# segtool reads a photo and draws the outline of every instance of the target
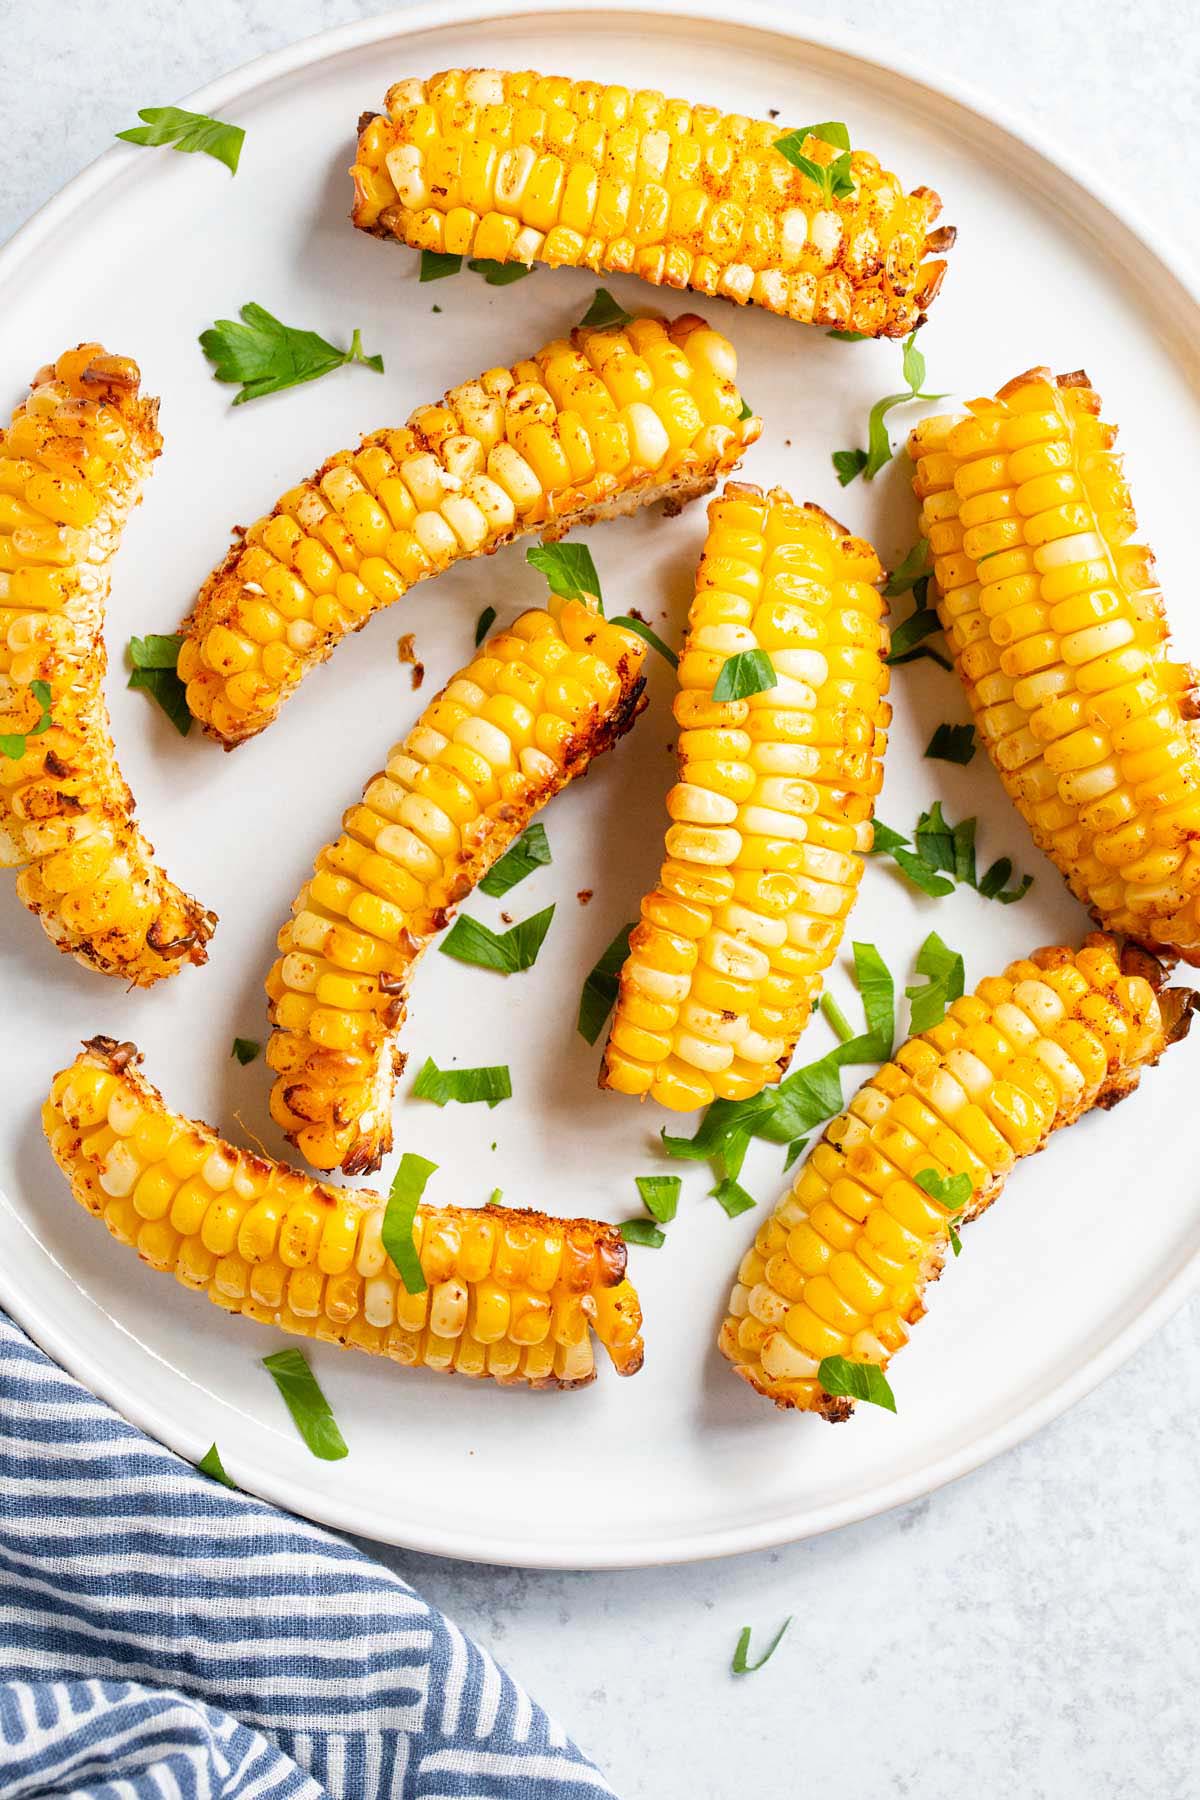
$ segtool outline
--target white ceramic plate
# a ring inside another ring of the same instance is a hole
[[[229,1060],[233,1036],[265,1037],[262,986],[276,932],[317,848],[420,706],[394,653],[399,633],[415,631],[430,693],[465,660],[483,606],[508,616],[544,592],[519,548],[443,575],[343,645],[264,736],[227,759],[195,733],[186,743],[118,676],[110,683],[117,743],[146,824],[171,871],[222,915],[209,964],[149,993],[127,994],[59,957],[15,902],[0,907],[3,983],[0,1298],[54,1355],[126,1414],[191,1458],[214,1441],[242,1485],[331,1524],[430,1551],[515,1564],[600,1567],[693,1558],[774,1544],[857,1518],[925,1492],[1015,1442],[1090,1388],[1161,1321],[1195,1281],[1200,1233],[1193,1155],[1173,1122],[1195,1091],[1194,1049],[1176,1052],[1115,1117],[1088,1119],[1017,1176],[933,1295],[932,1314],[894,1369],[898,1418],[866,1408],[844,1429],[778,1415],[729,1376],[712,1343],[732,1274],[761,1214],[731,1222],[706,1195],[705,1169],[686,1165],[681,1209],[665,1250],[630,1252],[648,1318],[645,1373],[557,1397],[452,1381],[318,1346],[312,1356],[352,1451],[332,1466],[309,1457],[257,1360],[279,1336],[235,1321],[137,1263],[72,1202],[44,1146],[36,1113],[50,1076],[95,1031],[137,1040],[171,1104],[285,1148],[266,1114],[267,1068]],[[1200,441],[1196,291],[1073,171],[975,99],[897,66],[891,52],[803,26],[790,33],[720,18],[721,7],[503,9],[461,2],[356,24],[250,66],[189,102],[248,128],[237,180],[207,158],[114,147],[41,212],[0,256],[6,409],[39,363],[85,336],[136,356],[161,406],[167,448],[120,555],[108,634],[116,667],[131,631],[171,630],[229,536],[331,451],[484,367],[528,352],[582,315],[595,278],[547,271],[500,291],[469,275],[421,287],[416,256],[354,234],[346,220],[354,122],[399,76],[463,64],[534,66],[675,91],[752,114],[841,119],[907,181],[937,187],[961,236],[923,344],[931,387],[970,397],[1036,362],[1089,369],[1119,422],[1145,533],[1158,550],[1183,650],[1200,653],[1200,633],[1183,608]],[[516,1098],[493,1112],[401,1101],[396,1140],[440,1162],[430,1198],[480,1203],[497,1184],[512,1201],[618,1219],[637,1211],[633,1174],[658,1169],[659,1113],[595,1091],[596,1056],[573,1029],[581,980],[657,870],[670,758],[669,671],[651,655],[652,709],[617,752],[545,815],[555,861],[503,901],[474,900],[477,915],[559,909],[536,969],[507,981],[431,953],[420,974],[405,1042],[415,1059],[510,1062]],[[931,927],[965,952],[969,984],[1040,942],[1077,938],[1087,925],[979,758],[966,771],[921,759],[933,725],[966,716],[956,681],[926,662],[900,670],[882,816],[902,829],[937,795],[952,818],[977,811],[984,859],[1007,852],[1037,880],[1025,902],[1006,909],[965,892],[931,903],[878,865],[869,871],[851,934],[877,942],[903,983]],[[829,452],[863,440],[869,404],[899,384],[897,346],[842,343],[762,313],[711,302],[704,309],[738,343],[744,387],[767,419],[743,472],[829,506],[895,560],[912,542],[914,510],[901,458],[871,486],[836,487]],[[357,368],[233,412],[196,346],[198,331],[249,299],[344,342],[353,326],[387,361],[385,377]],[[611,611],[640,606],[670,638],[680,630],[705,517],[697,507],[672,522],[644,516],[590,534]],[[781,1190],[780,1150],[757,1145],[744,1179],[766,1208]],[[630,307],[661,299],[635,282],[611,282]],[[830,1041],[818,1021],[801,1048],[807,1061]],[[843,969],[831,984],[853,1013],[857,1005]]]

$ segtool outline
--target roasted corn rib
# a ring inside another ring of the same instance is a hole
[[[103,631],[111,565],[125,521],[162,446],[156,423],[158,402],[140,395],[138,365],[89,342],[65,353],[35,376],[30,395],[0,435],[0,732],[6,741],[0,753],[0,865],[18,867],[17,893],[59,948],[86,965],[146,987],[187,962],[203,963],[216,919],[166,877],[135,820],[133,799],[117,765],[102,688],[106,665]]]
[[[276,1073],[271,1112],[306,1159],[317,1168],[362,1173],[377,1167],[390,1146],[394,1085],[405,1060],[394,1042],[404,1017],[413,966],[455,909],[539,808],[627,730],[645,703],[641,668],[646,646],[633,633],[603,620],[592,605],[551,596],[548,610],[529,611],[489,640],[429,706],[343,821],[343,835],[324,848],[278,939],[281,954],[267,981],[273,1031],[266,1057]]]
[[[886,608],[876,588],[883,572],[874,551],[813,505],[799,506],[785,493],[730,482],[709,507],[709,526],[677,675],[679,782],[668,795],[667,858],[632,935],[601,1075],[601,1085],[685,1110],[754,1094],[784,1072],[840,941],[872,841],[872,815],[889,723]],[[777,684],[741,700],[713,702],[713,687],[728,656],[759,649],[770,657]]]
[[[1196,996],[1189,990],[1161,988],[1162,970],[1149,955],[1096,933],[1079,949],[1043,948],[952,1004],[942,1023],[908,1042],[861,1089],[846,1111],[832,1122],[741,1264],[718,1343],[740,1377],[781,1407],[815,1411],[834,1421],[848,1417],[853,1402],[825,1392],[818,1373],[822,1358],[837,1356],[884,1367],[924,1313],[924,1287],[939,1274],[952,1226],[975,1218],[997,1197],[1015,1160],[1041,1149],[1052,1132],[1096,1106],[1111,1107],[1137,1085],[1141,1070],[1186,1033]],[[939,1177],[967,1175],[972,1195],[955,1216],[913,1179],[930,1171]]]
[[[635,1373],[642,1362],[641,1315],[636,1292],[625,1277],[626,1249],[615,1228],[590,1219],[562,1219],[506,1207],[418,1207],[412,1234],[428,1290],[410,1294],[380,1240],[386,1201],[375,1193],[335,1188],[223,1141],[210,1127],[168,1111],[159,1092],[139,1073],[136,1047],[99,1036],[55,1079],[43,1113],[45,1136],[78,1201],[145,1260],[233,1313],[292,1332],[389,1357],[401,1363],[540,1387],[583,1385],[595,1376],[590,1326],[622,1375]]]
[[[931,547],[938,608],[980,735],[1034,837],[1101,925],[1200,965],[1200,746],[1194,721],[1200,711],[1193,668],[1167,659],[1167,626],[1150,550],[1133,540],[1138,525],[1115,445],[1116,429],[1100,421],[1100,399],[1083,373],[1056,377],[1037,367],[1009,382],[994,399],[973,401],[966,416],[922,421],[909,440],[924,533]]]
[[[229,749],[263,729],[304,673],[328,656],[340,638],[419,581],[464,558],[483,555],[526,533],[557,538],[573,527],[661,500],[674,507],[710,489],[759,435],[762,422],[743,408],[732,345],[693,314],[669,322],[643,317],[614,332],[578,329],[509,369],[497,368],[447,393],[444,404],[418,409],[404,429],[373,432],[355,452],[340,452],[247,531],[203,589],[188,621],[178,666],[190,710]]]
[[[942,207],[937,194],[922,186],[909,194],[869,151],[855,150],[849,160],[850,192],[835,198],[774,148],[787,127],[665,97],[663,93],[522,72],[458,69],[395,84],[386,95],[386,113],[360,119],[353,220],[362,230],[421,249],[491,259],[635,274],[654,284],[754,303],[791,318],[881,336],[903,337],[921,323],[941,284],[955,231],[932,229]],[[813,165],[831,166],[840,151],[810,132],[802,150]]]

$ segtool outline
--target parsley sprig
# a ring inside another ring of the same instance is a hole
[[[239,320],[219,319],[199,337],[205,355],[213,364],[217,381],[242,384],[234,405],[316,379],[338,368],[356,362],[382,374],[384,367],[382,356],[364,354],[359,329],[354,330],[349,348],[342,351],[315,332],[286,325],[257,303],[247,302],[240,310]]]
[[[832,1396],[845,1396],[870,1403],[895,1413],[897,1409],[892,1391],[881,1368],[877,1364],[850,1360],[842,1356],[830,1356],[821,1360],[818,1369],[818,1379],[826,1392]]]
[[[898,405],[917,400],[931,401],[946,397],[940,393],[927,393],[922,390],[927,370],[924,355],[915,347],[916,330],[904,342],[901,374],[908,385],[906,390],[885,396],[871,408],[868,421],[868,446],[865,452],[860,449],[835,452],[832,460],[840,482],[844,487],[860,473],[869,481],[893,458],[886,417]]]
[[[932,1167],[916,1172],[913,1179],[920,1188],[945,1210],[948,1216],[948,1234],[954,1257],[961,1255],[961,1241],[954,1221],[962,1212],[972,1198],[973,1190],[969,1174],[959,1172],[943,1177]]]
[[[145,123],[114,134],[118,139],[141,146],[169,146],[183,153],[204,153],[226,166],[232,175],[236,175],[245,135],[244,128],[204,115],[168,106],[140,108],[137,116]]]

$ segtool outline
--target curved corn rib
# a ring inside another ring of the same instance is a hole
[[[983,742],[1035,839],[1101,925],[1200,964],[1200,762],[1192,668],[1166,660],[1167,628],[1149,549],[1132,541],[1137,521],[1114,447],[1117,430],[1099,420],[1100,400],[1082,373],[1055,378],[1039,367],[1009,382],[994,400],[972,401],[968,417],[924,420],[909,438],[923,531],[932,546],[939,612]]]
[[[830,199],[773,147],[788,128],[666,98],[662,93],[522,72],[459,69],[397,83],[388,91],[385,115],[365,115],[359,126],[353,221],[360,229],[416,247],[489,259],[635,274],[654,284],[754,303],[791,318],[881,336],[904,337],[921,323],[941,284],[955,231],[931,229],[942,208],[939,196],[925,187],[907,194],[872,154],[857,149],[850,158],[851,194]],[[838,150],[810,134],[803,151],[814,164],[832,165]]]
[[[687,1111],[719,1098],[746,1099],[784,1073],[840,942],[872,839],[873,796],[879,791],[889,719],[886,608],[876,588],[883,572],[873,550],[812,505],[797,506],[787,494],[730,482],[709,508],[709,527],[678,671],[679,783],[668,795],[667,859],[632,936],[601,1074],[601,1085]],[[711,690],[728,655],[758,648],[769,653],[778,683],[745,699],[714,704]]]
[[[335,1188],[223,1141],[211,1128],[168,1111],[158,1091],[139,1073],[136,1047],[101,1037],[87,1043],[73,1065],[56,1075],[43,1115],[45,1136],[78,1201],[149,1263],[233,1313],[295,1333],[390,1357],[397,1362],[539,1387],[584,1385],[595,1373],[589,1325],[603,1343],[619,1373],[632,1375],[642,1365],[641,1308],[625,1273],[626,1250],[615,1227],[585,1219],[559,1219],[511,1208],[419,1207],[412,1232],[428,1291],[408,1294],[380,1239],[386,1201],[375,1193]]]
[[[633,319],[623,331],[576,330],[509,369],[495,369],[447,393],[444,404],[417,409],[405,429],[372,432],[355,452],[340,452],[247,531],[205,585],[188,620],[178,666],[190,710],[229,749],[263,729],[304,674],[327,657],[341,637],[417,582],[462,559],[490,553],[516,537],[534,532],[556,539],[575,526],[663,501],[676,506],[710,489],[761,432],[761,420],[743,412],[733,347],[694,314],[667,323],[654,318]]]
[[[158,401],[140,396],[137,364],[85,343],[38,372],[29,397],[0,436],[0,734],[26,738],[23,755],[0,754],[0,865],[21,866],[16,892],[60,949],[86,965],[144,987],[176,971],[184,961],[203,963],[216,920],[166,877],[135,820],[133,798],[117,766],[102,689],[106,660],[103,632],[111,565],[125,521],[162,446],[156,423]],[[43,713],[33,683],[48,687],[50,728],[34,732]]]
[[[414,965],[466,896],[540,807],[626,731],[645,703],[641,668],[646,646],[633,633],[606,622],[581,601],[551,598],[550,609],[527,612],[490,640],[434,700],[345,817],[343,835],[321,851],[278,941],[282,954],[266,982],[273,1030],[266,1058],[277,1074],[271,1097],[272,1115],[312,1166],[357,1174],[376,1168],[389,1147],[395,1082],[405,1059],[396,1047]]]
[[[818,1377],[819,1360],[832,1355],[885,1366],[924,1313],[924,1288],[941,1271],[951,1216],[912,1179],[925,1172],[968,1175],[973,1194],[954,1224],[975,1218],[997,1197],[1015,1160],[1042,1148],[1050,1134],[1095,1106],[1110,1107],[1137,1085],[1141,1069],[1186,1033],[1196,997],[1190,990],[1159,990],[1162,970],[1135,949],[1120,956],[1115,940],[1096,933],[1079,949],[1041,949],[952,1004],[942,1024],[909,1041],[860,1090],[846,1111],[831,1123],[741,1264],[718,1343],[740,1377],[781,1407],[816,1411],[834,1422],[849,1416],[852,1401],[825,1393]]]

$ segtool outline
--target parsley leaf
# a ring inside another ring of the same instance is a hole
[[[245,1066],[254,1061],[261,1054],[261,1044],[257,1041],[239,1037],[235,1037],[232,1047],[231,1056],[236,1058],[241,1066]]]
[[[551,864],[552,857],[544,825],[536,820],[517,839],[478,884],[480,891],[494,898],[502,897],[537,868]]]
[[[420,1201],[429,1178],[439,1165],[413,1153],[404,1153],[392,1182],[381,1229],[382,1246],[391,1259],[408,1294],[417,1294],[427,1291],[427,1285],[414,1237],[414,1225]]]
[[[806,1148],[808,1142],[808,1138],[800,1138],[793,1141],[788,1147],[783,1167],[785,1173],[791,1168]]]
[[[604,951],[585,979],[578,1011],[577,1030],[589,1044],[594,1045],[617,998],[620,972],[629,951],[629,936],[635,927],[633,922],[622,927]]]
[[[742,422],[754,416],[753,410],[743,396],[741,403],[741,407],[738,416],[738,421]]]
[[[910,847],[910,840],[877,819],[872,854],[888,853],[914,885],[930,896],[939,897],[952,892],[955,881],[973,887],[981,897],[1009,905],[1023,898],[1033,884],[1033,876],[1024,876],[1018,886],[1006,890],[1004,886],[1014,871],[1010,857],[1003,857],[992,863],[981,878],[977,874],[975,847],[976,820],[973,816],[952,826],[944,817],[940,800],[920,815],[915,830],[915,848]]]
[[[896,597],[913,589],[917,581],[926,573],[929,551],[928,540],[920,537],[890,575],[883,591],[885,597]]]
[[[751,1638],[751,1627],[745,1626],[740,1633],[731,1664],[732,1672],[739,1675],[755,1672],[763,1667],[775,1652],[792,1621],[792,1616],[788,1616],[765,1652],[756,1662],[750,1663],[747,1659]]]
[[[150,634],[145,637],[131,636],[128,647],[133,671],[127,683],[128,688],[145,690],[161,708],[181,735],[188,736],[192,722],[192,716],[187,705],[185,685],[176,673],[178,654],[184,640],[181,635]]]
[[[961,766],[969,765],[975,755],[976,747],[974,727],[970,724],[954,725],[943,723],[936,728],[924,752],[924,758],[942,760]]]
[[[458,274],[461,270],[463,258],[460,254],[450,253],[442,253],[427,249],[423,249],[420,256],[419,281],[423,283],[444,279]]]
[[[989,867],[979,881],[977,890],[982,897],[995,900],[1004,905],[1012,904],[1024,897],[1033,883],[1033,876],[1026,874],[1017,887],[1005,889],[1004,884],[1012,874],[1013,866],[1010,857],[1001,857]]]
[[[845,487],[865,469],[868,460],[866,452],[859,448],[834,451],[831,459],[840,485]]]
[[[497,615],[494,607],[488,606],[480,614],[476,624],[474,641],[477,648],[481,645],[495,621]]]
[[[953,1215],[961,1212],[972,1198],[973,1189],[969,1175],[960,1171],[944,1178],[930,1167],[916,1173],[913,1178],[916,1185],[945,1209],[948,1214]]]
[[[556,908],[552,906],[514,925],[502,934],[494,933],[483,923],[467,915],[461,915],[438,947],[441,953],[460,961],[508,975],[529,969],[535,963]]]
[[[314,380],[339,367],[358,362],[382,374],[384,366],[382,356],[364,354],[358,329],[354,330],[349,348],[343,351],[314,332],[285,325],[257,303],[249,302],[240,309],[240,322],[223,319],[201,334],[199,341],[206,357],[213,363],[217,381],[242,384],[233,405]]]
[[[618,303],[606,288],[596,288],[593,300],[580,321],[580,327],[600,329],[625,326],[631,322],[632,316]]]
[[[950,949],[936,933],[931,932],[919,949],[915,961],[916,971],[930,978],[925,984],[905,987],[906,996],[910,1001],[910,1035],[915,1036],[931,1029],[942,1021],[949,1005],[964,994],[964,966],[961,954]]]
[[[729,1218],[733,1219],[754,1208],[757,1204],[753,1197],[744,1189],[734,1177],[726,1174],[710,1191],[711,1197],[716,1199]]]
[[[227,167],[232,175],[236,174],[245,135],[244,128],[208,116],[169,106],[140,108],[138,116],[145,124],[115,134],[118,139],[141,146],[170,145],[179,152],[207,154]]]
[[[612,624],[621,626],[639,636],[674,668],[678,667],[679,656],[644,622],[627,615],[621,615],[611,620]]]
[[[825,1391],[832,1396],[846,1396],[871,1403],[893,1412],[897,1410],[893,1393],[881,1368],[874,1363],[853,1361],[841,1356],[830,1356],[821,1360],[818,1370],[818,1378]]]
[[[490,286],[507,286],[533,273],[532,267],[518,261],[502,262],[491,259],[472,258],[467,262],[468,269],[484,276],[486,284]]]
[[[589,549],[584,543],[550,542],[534,546],[526,550],[526,562],[544,574],[551,592],[565,598],[576,598],[595,601],[603,615],[601,589],[598,574]]]
[[[832,329],[826,332],[826,336],[835,340],[851,342],[868,340],[873,334],[847,329]]]
[[[38,721],[25,733],[0,734],[0,754],[11,760],[19,760],[27,753],[27,739],[41,735],[50,728],[52,721],[50,709],[51,689],[46,680],[36,679],[29,684],[31,695],[41,710]]]
[[[215,1440],[196,1465],[197,1470],[231,1489],[236,1488],[236,1484],[224,1468]]]
[[[624,1242],[650,1248],[660,1248],[666,1243],[666,1235],[651,1219],[636,1218],[622,1222],[617,1228]]]
[[[305,1443],[314,1455],[322,1460],[340,1460],[348,1454],[348,1448],[335,1420],[331,1409],[304,1355],[297,1348],[288,1348],[262,1358],[262,1363],[272,1377]]]
[[[740,700],[756,693],[768,690],[777,685],[778,677],[768,654],[760,649],[736,652],[726,659],[719,671],[712,695],[714,703]]]
[[[672,1221],[676,1215],[681,1186],[681,1178],[677,1176],[650,1175],[635,1177],[635,1183],[647,1212],[662,1225]]]
[[[485,1102],[491,1110],[502,1101],[512,1096],[511,1076],[507,1064],[460,1069],[439,1069],[432,1058],[427,1058],[419,1072],[411,1092],[413,1098],[429,1100],[441,1107],[452,1101],[464,1104]]]

